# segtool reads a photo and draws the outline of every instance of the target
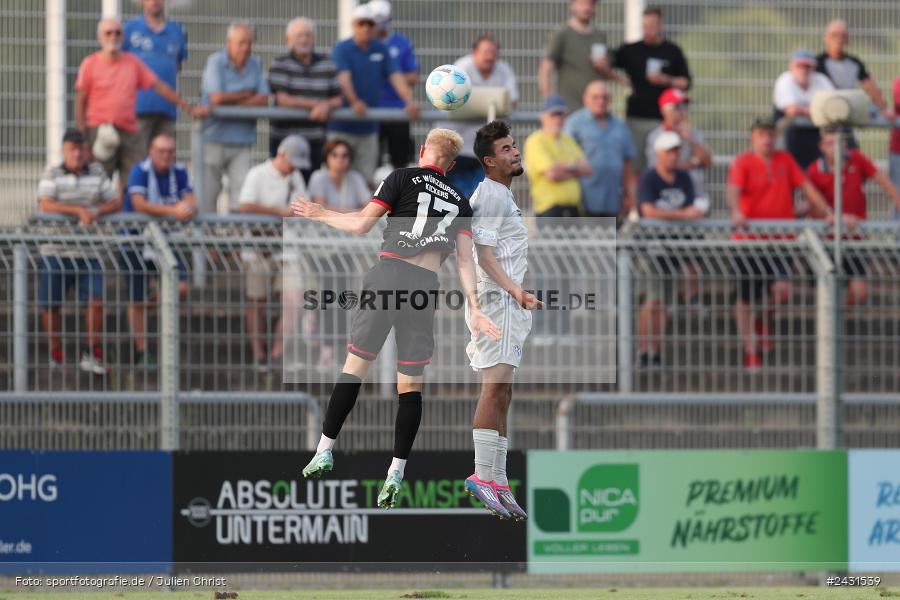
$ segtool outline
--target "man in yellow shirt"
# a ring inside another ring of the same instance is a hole
[[[524,147],[525,170],[531,187],[531,194],[535,216],[541,217],[578,217],[581,210],[581,191],[578,177],[592,175],[592,168],[574,138],[562,131],[566,110],[565,101],[559,96],[550,96],[546,100],[540,116],[541,127],[526,139]]]
[[[562,131],[566,110],[566,103],[561,96],[549,96],[546,100],[540,116],[541,128],[527,138],[524,145],[524,157],[525,171],[529,180],[534,213],[538,217],[548,217],[542,224],[541,219],[537,220],[538,227],[564,224],[566,218],[576,218],[582,215],[580,177],[592,174],[592,169],[583,152],[573,137]],[[559,342],[559,337],[570,334],[570,321],[566,312],[555,312],[537,311],[534,321],[534,344],[538,346],[549,346]],[[556,292],[560,298],[567,298],[569,290],[569,274],[563,261],[547,273],[536,272],[534,281],[537,288],[547,293]]]

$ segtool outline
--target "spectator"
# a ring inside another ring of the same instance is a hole
[[[578,177],[592,175],[592,169],[583,152],[573,137],[561,131],[567,108],[565,101],[561,96],[550,96],[546,99],[540,118],[541,128],[527,137],[524,147],[525,169],[529,180],[534,211],[537,217],[576,217],[580,215],[581,192]]]
[[[298,135],[290,135],[282,140],[274,158],[254,167],[249,171],[242,187],[240,198],[240,212],[247,214],[260,214],[285,218],[290,216],[289,204],[295,196],[307,197],[307,190],[299,170],[310,168],[310,146],[304,138]],[[255,248],[244,250],[241,255],[246,274],[246,292],[248,300],[246,315],[246,325],[255,364],[259,371],[266,372],[270,365],[281,361],[283,348],[281,335],[284,327],[289,331],[293,331],[293,311],[284,310],[276,325],[268,362],[264,348],[265,328],[265,308],[271,287],[278,294],[282,293],[281,276],[281,262],[278,256],[270,251]]]
[[[122,52],[123,27],[117,18],[104,18],[98,22],[97,37],[102,50],[90,54],[81,63],[75,85],[76,93],[75,116],[78,129],[85,133],[95,158],[100,161],[110,178],[118,170],[122,187],[133,165],[143,158],[144,153],[135,110],[138,89],[152,89],[166,100],[199,117],[206,115],[203,109],[196,110],[184,100],[167,84],[159,79],[140,59],[129,53]]]
[[[871,77],[862,61],[856,57],[845,52],[846,48],[849,44],[849,34],[847,24],[838,18],[828,24],[824,36],[825,51],[816,56],[816,71],[827,76],[837,90],[854,89],[859,85],[869,96],[884,118],[889,121],[893,119],[895,113],[886,102],[877,84]]]
[[[598,78],[609,79],[612,75],[605,34],[595,29],[593,22],[595,16],[597,0],[571,0],[569,7],[570,17],[565,26],[555,31],[551,36],[540,65],[538,77],[541,94],[545,99],[553,94],[555,88],[566,103],[568,113],[580,108],[582,95],[587,84]],[[557,78],[554,87],[554,74]]]
[[[325,149],[324,167],[312,174],[309,192],[312,200],[331,210],[344,213],[353,212],[364,206],[372,196],[362,175],[353,169],[353,150],[345,141],[338,139],[327,143]],[[335,363],[335,352],[334,345],[345,338],[347,326],[346,315],[342,312],[331,311],[327,313],[321,313],[325,343],[321,344],[317,368],[324,370],[330,369]],[[324,258],[324,267],[322,289],[337,291],[349,289],[349,282],[346,273],[349,265],[353,265],[353,258],[335,251]]]
[[[152,140],[148,158],[134,166],[129,177],[125,207],[125,212],[141,213],[152,217],[188,221],[197,213],[197,202],[189,182],[188,172],[184,165],[175,161],[176,143],[170,134],[160,134]],[[122,268],[127,272],[126,281],[129,292],[127,315],[133,338],[135,354],[134,363],[139,366],[151,368],[157,364],[155,356],[148,351],[146,339],[146,301],[148,297],[149,274],[158,270],[152,253],[148,247],[140,256],[135,250],[123,249],[121,257]],[[184,298],[187,293],[187,271],[179,253],[175,253],[179,275],[179,295]]]
[[[407,81],[400,72],[394,59],[385,45],[374,37],[375,22],[369,5],[359,5],[352,12],[353,31],[352,37],[335,43],[332,50],[332,57],[337,67],[341,89],[348,104],[359,117],[365,117],[369,107],[377,107],[380,103],[384,85],[388,81],[402,100],[404,108],[411,120],[417,119],[420,113]],[[378,160],[378,123],[373,121],[355,122],[333,122],[330,126],[331,131],[328,137],[344,139],[353,149],[357,167],[371,186]]]
[[[635,146],[641,150],[635,162],[636,172],[644,170],[644,151],[647,135],[660,124],[661,116],[657,100],[667,88],[675,88],[685,92],[691,86],[691,77],[686,59],[681,48],[664,38],[662,10],[658,7],[652,6],[644,9],[642,18],[643,40],[621,46],[615,53],[613,66],[624,71],[629,78],[632,91],[627,101],[626,118]]]
[[[353,169],[354,157],[352,147],[343,140],[337,139],[326,144],[324,151],[324,166],[314,173],[310,181],[309,192],[312,199],[316,202],[322,204],[327,208],[339,212],[353,212],[366,204],[371,196],[365,181],[361,174]]]
[[[483,86],[492,86],[505,87],[509,92],[511,102],[514,107],[518,99],[518,89],[514,72],[509,64],[499,58],[500,46],[498,41],[490,35],[482,35],[474,42],[471,53],[457,60],[454,65],[467,73],[474,87]],[[470,197],[484,177],[483,167],[474,154],[474,141],[479,124],[464,124],[457,121],[437,125],[441,127],[457,131],[463,139],[463,148],[457,158],[454,166],[447,174],[449,181],[466,197]]]
[[[534,213],[538,217],[555,218],[551,220],[539,219],[538,225],[560,225],[558,218],[576,218],[580,216],[581,190],[578,178],[592,174],[591,167],[574,138],[561,131],[567,109],[565,101],[561,96],[549,96],[545,101],[540,117],[541,129],[529,135],[524,144],[524,167],[529,180]],[[568,334],[570,329],[568,314],[562,312],[540,311],[535,314],[534,330],[536,335],[532,342],[538,345],[547,345],[557,342],[547,334]],[[563,260],[549,268],[534,281],[540,290],[554,289],[563,298],[569,298],[569,268]]]
[[[411,89],[417,85],[419,67],[412,42],[406,37],[391,30],[391,4],[386,0],[373,0],[368,3],[375,21],[375,37],[387,47],[390,55],[395,61],[399,71]],[[414,149],[409,122],[381,122],[380,126],[379,149],[379,160],[387,150],[391,166],[395,169],[408,166],[413,159]],[[403,108],[405,103],[397,94],[390,82],[384,82],[380,106],[386,108]]]
[[[690,99],[678,88],[669,88],[660,96],[659,105],[664,122],[647,136],[646,160],[648,169],[655,168],[656,155],[655,140],[666,131],[678,133],[682,142],[677,168],[690,173],[694,187],[694,193],[698,204],[703,203],[708,207],[709,199],[705,187],[705,169],[712,165],[712,154],[702,133],[693,128],[687,116]]]
[[[638,207],[642,217],[670,221],[697,220],[703,218],[705,213],[702,207],[695,204],[696,198],[692,179],[688,171],[678,167],[683,141],[675,131],[665,131],[656,137],[654,144],[655,156],[653,168],[647,170],[641,175],[638,191]],[[661,344],[667,321],[666,307],[675,303],[678,283],[684,284],[684,295],[689,304],[697,297],[696,290],[686,283],[696,280],[696,271],[692,264],[685,264],[677,257],[657,256],[656,264],[648,267],[649,275],[642,280],[647,284],[643,294],[644,298],[638,321],[639,365],[644,368],[661,366]],[[683,279],[678,275],[687,275]]]
[[[808,199],[823,215],[833,214],[822,196],[808,180],[789,153],[775,150],[775,121],[765,117],[754,120],[751,132],[751,149],[736,157],[729,170],[727,196],[733,226],[738,229],[746,229],[749,219],[796,219],[793,192],[800,187]],[[770,252],[767,256],[753,256],[745,253],[735,260],[735,267],[739,278],[735,309],[737,328],[743,342],[745,368],[752,373],[758,371],[762,364],[761,351],[770,352],[774,347],[769,332],[769,320],[775,308],[788,302],[792,294],[789,259]],[[761,315],[755,315],[750,303],[764,301]],[[736,234],[735,239],[753,238],[745,234]]]
[[[102,375],[107,372],[100,337],[103,327],[103,311],[104,281],[99,257],[81,252],[69,246],[51,244],[40,247],[38,299],[43,322],[48,338],[51,368],[61,368],[65,363],[61,335],[62,326],[60,308],[66,293],[75,285],[80,303],[86,306],[85,317],[86,344],[83,348],[79,366],[82,371]],[[39,183],[37,193],[41,212],[75,216],[81,226],[91,225],[98,217],[121,209],[120,197],[104,170],[98,163],[88,163],[84,136],[80,131],[71,129],[64,134],[62,146],[63,163],[46,167]]]
[[[298,17],[288,23],[285,34],[288,52],[276,58],[269,70],[269,83],[276,105],[310,110],[310,119],[297,121],[270,121],[269,153],[275,157],[282,141],[290,135],[302,135],[309,144],[309,166],[301,170],[306,181],[320,165],[325,136],[325,125],[332,109],[340,107],[343,102],[337,77],[336,66],[332,60],[315,52],[315,23],[304,17]]]
[[[632,164],[637,154],[628,129],[623,121],[609,112],[611,94],[605,82],[597,80],[588,85],[583,96],[583,108],[571,114],[566,121],[564,131],[575,139],[583,150],[592,169],[592,174],[581,177],[582,205],[587,216],[616,218],[629,212],[634,206],[637,179]]]
[[[124,32],[123,50],[131,53],[139,58],[164,82],[172,88],[176,89],[177,77],[183,63],[187,58],[187,35],[180,23],[165,18],[165,0],[141,0],[142,15],[125,23]],[[140,146],[142,154],[148,151],[151,139],[162,133],[175,136],[176,106],[152,90],[143,90],[138,92],[136,109],[139,132],[141,137]]]
[[[776,117],[785,116],[791,118],[800,117],[808,120],[810,116],[809,106],[815,92],[834,90],[832,83],[825,75],[814,71],[816,64],[815,56],[808,50],[798,50],[793,53],[789,66],[789,70],[781,74],[776,81],[773,93],[773,99],[776,111]],[[785,132],[785,147],[799,165],[804,169],[818,157],[819,130],[809,122],[804,124],[789,124]]]
[[[248,22],[236,21],[227,28],[226,49],[212,54],[208,59],[202,76],[201,89],[203,101],[211,107],[228,105],[247,106],[267,106],[269,90],[259,57],[253,54],[254,29]],[[251,166],[251,151],[256,142],[256,119],[245,120],[210,118],[203,124],[203,139],[205,143],[203,173],[204,195],[202,207],[203,212],[215,210],[218,197],[222,189],[222,176],[227,173],[229,186],[229,203],[227,212],[233,212],[238,206],[239,193],[245,177]]]
[[[870,159],[857,149],[849,149],[845,143],[842,150],[843,195],[842,212],[846,223],[851,232],[855,229],[857,224],[867,218],[866,201],[864,186],[867,180],[872,179],[881,187],[891,199],[896,207],[900,209],[900,194],[887,175],[877,169]],[[807,175],[814,186],[825,198],[829,207],[834,208],[834,187],[835,183],[834,170],[837,145],[837,135],[833,132],[827,132],[822,135],[820,146],[822,157],[811,164],[807,170]],[[848,250],[842,261],[844,274],[850,276],[846,301],[848,307],[863,304],[867,296],[866,269],[862,259]]]

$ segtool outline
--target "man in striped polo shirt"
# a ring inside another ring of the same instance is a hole
[[[101,264],[98,255],[80,250],[74,244],[44,244],[40,249],[38,303],[41,309],[42,319],[48,337],[51,368],[61,368],[65,363],[61,335],[62,326],[60,308],[69,289],[73,287],[77,290],[79,303],[86,306],[84,328],[86,332],[80,364],[81,370],[99,375],[107,373],[100,339],[103,323],[103,281]],[[63,163],[48,166],[40,180],[37,192],[41,212],[74,216],[82,226],[93,224],[99,216],[121,210],[121,198],[99,162],[88,163],[84,135],[73,128],[65,133],[62,147]]]
[[[342,98],[335,63],[314,51],[315,35],[315,25],[309,18],[299,17],[292,20],[286,27],[286,42],[289,52],[276,58],[269,70],[269,84],[278,106],[310,109],[310,119],[295,121],[271,121],[270,156],[276,156],[278,147],[285,138],[292,134],[301,135],[310,143],[310,166],[301,170],[308,184],[311,173],[319,168],[322,160],[322,150],[325,138],[325,125],[332,109],[342,106]]]

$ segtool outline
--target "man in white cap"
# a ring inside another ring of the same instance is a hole
[[[409,38],[391,29],[391,3],[387,0],[372,0],[367,4],[375,21],[375,37],[387,46],[389,53],[396,63],[399,71],[409,86],[413,88],[417,85],[419,64],[416,58],[413,45]],[[383,156],[386,150],[391,165],[394,169],[406,167],[412,160],[414,147],[408,122],[384,122],[380,124],[379,147],[379,156]],[[380,107],[387,108],[404,108],[404,102],[397,94],[390,82],[384,82]]]
[[[656,152],[655,168],[646,170],[640,178],[638,189],[638,205],[641,216],[645,218],[675,221],[696,220],[704,217],[705,212],[695,204],[694,186],[690,175],[687,171],[677,168],[682,141],[678,133],[667,131],[658,135],[653,145]],[[690,265],[681,265],[679,259],[659,254],[654,263],[645,264],[647,275],[642,278],[643,288],[640,293],[643,297],[643,304],[639,315],[638,334],[640,358],[639,365],[644,368],[661,366],[661,345],[667,319],[666,306],[674,303],[680,274],[691,269]]]
[[[250,169],[241,189],[239,209],[241,213],[286,217],[290,216],[289,204],[294,197],[307,197],[308,193],[300,170],[310,168],[310,147],[306,139],[298,135],[290,135],[280,143],[275,157]],[[255,247],[246,249],[241,253],[246,275],[246,293],[248,301],[246,313],[246,324],[254,363],[259,371],[266,371],[272,363],[279,363],[282,355],[282,326],[292,327],[293,323],[285,324],[279,319],[272,337],[267,361],[264,341],[266,337],[265,304],[272,292],[281,293],[281,262],[278,256]],[[286,316],[290,311],[283,311]]]
[[[693,127],[688,117],[688,107],[691,99],[679,88],[668,88],[660,97],[658,102],[663,119],[662,124],[648,134],[645,152],[646,165],[649,170],[655,167],[656,155],[654,144],[658,136],[667,131],[672,131],[678,134],[682,140],[681,154],[679,158],[678,168],[686,170],[691,174],[697,199],[708,199],[705,182],[705,170],[712,166],[712,153],[702,133]]]
[[[356,7],[352,13],[353,32],[350,38],[336,42],[332,49],[332,58],[336,64],[341,89],[349,107],[360,117],[365,117],[369,108],[379,106],[384,86],[388,81],[402,101],[404,110],[408,113],[410,120],[419,118],[420,110],[413,98],[412,92],[385,44],[374,37],[375,20],[368,3]],[[330,124],[329,139],[344,139],[353,149],[356,166],[371,186],[374,182],[374,174],[378,160],[378,123],[374,121],[338,121]]]

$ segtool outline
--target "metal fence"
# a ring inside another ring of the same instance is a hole
[[[820,49],[822,29],[830,18],[842,17],[849,22],[853,43],[850,50],[862,58],[885,93],[900,70],[897,63],[900,16],[893,0],[797,0],[787,3],[774,0],[671,0],[661,3],[669,36],[685,50],[694,77],[692,115],[696,127],[704,133],[718,159],[708,178],[715,217],[724,215],[725,164],[748,144],[746,127],[753,115],[771,112],[771,90],[776,77],[785,70],[788,55],[799,46]],[[536,0],[464,0],[448,3],[443,0],[393,0],[394,27],[413,39],[423,71],[465,55],[475,37],[488,30],[502,42],[501,56],[515,69],[520,88],[519,110],[532,111],[540,107],[536,73],[548,35],[566,20],[568,2]],[[26,0],[9,0],[0,7],[0,35],[4,49],[0,62],[0,176],[7,196],[2,222],[21,222],[35,210],[34,191],[45,162],[46,86],[45,78],[46,30],[44,5]],[[300,10],[317,22],[317,48],[326,53],[338,36],[338,3],[332,0],[308,0],[301,5],[283,0],[249,3],[232,0],[168,0],[169,15],[185,25],[189,35],[189,56],[179,77],[179,88],[189,99],[198,99],[200,78],[207,55],[223,47],[226,24],[234,18],[246,18],[257,25],[256,49],[266,68],[283,49],[283,27]],[[95,48],[95,25],[101,9],[101,0],[66,0],[66,118],[72,123],[73,85],[80,61]],[[613,47],[622,42],[625,18],[624,1],[606,0],[598,3],[596,23]],[[863,151],[883,165],[887,154],[887,133],[872,129],[860,134]],[[879,189],[871,189],[870,217],[885,218],[891,208]],[[190,161],[190,122],[179,117],[179,157]],[[261,122],[255,159],[267,153],[268,124]],[[135,16],[139,5],[133,0],[121,1],[123,18]],[[618,87],[614,92],[616,109],[621,115],[626,91]],[[517,183],[516,196],[527,201],[527,187],[523,179]],[[516,127],[515,135],[522,140],[533,128],[533,124]],[[425,123],[413,128],[418,140],[425,134]],[[425,102],[420,88],[417,99]]]
[[[843,420],[843,443],[858,446],[895,446],[900,418],[897,331],[900,320],[900,247],[895,224],[866,224],[863,238],[844,242],[851,263],[864,266],[867,297],[861,305],[846,306],[846,284],[831,279],[828,233],[820,223],[776,223],[756,232],[757,239],[735,241],[728,222],[662,228],[651,221],[625,227],[616,240],[598,238],[595,230],[547,230],[531,243],[531,270],[553,274],[561,258],[571,261],[569,272],[613,278],[617,285],[616,383],[601,385],[572,375],[585,367],[566,333],[536,331],[525,350],[530,363],[520,371],[512,411],[511,443],[519,448],[579,447],[796,447],[816,444],[818,424],[838,389],[851,399],[831,417]],[[175,444],[185,448],[303,448],[316,436],[318,417],[343,356],[347,325],[299,314],[287,328],[285,360],[267,359],[281,337],[276,325],[285,316],[284,300],[272,292],[260,307],[247,298],[248,258],[282,254],[281,221],[264,218],[210,218],[187,224],[107,221],[91,228],[75,227],[58,219],[0,232],[0,320],[6,324],[0,342],[0,447],[143,447]],[[49,366],[47,331],[38,297],[49,244],[65,244],[66,253],[95,256],[102,272],[103,326],[99,337],[110,371],[104,377],[78,369],[79,348],[87,339],[77,281],[61,308],[64,366]],[[468,337],[458,315],[449,315],[436,323],[442,359],[431,366],[428,404],[417,447],[424,449],[467,448],[478,385],[462,351]],[[743,343],[734,323],[734,293],[743,284],[753,288],[765,274],[739,270],[741,260],[783,259],[792,288],[783,304],[770,305],[768,295],[751,296],[752,306],[771,313],[770,336],[774,344],[759,372],[748,374],[743,365]],[[295,252],[317,277],[331,276],[351,287],[372,262],[377,240],[327,234],[318,228],[302,230]],[[396,400],[387,359],[386,377],[367,384],[341,438],[344,449],[389,448]],[[649,292],[664,294],[668,323],[660,342],[660,365],[640,365],[640,316]],[[153,362],[135,364],[134,319],[129,322],[134,277],[145,275],[149,304],[140,318]],[[247,326],[249,310],[261,310],[263,326],[257,333],[267,360],[256,361]],[[562,400],[569,419],[569,434],[559,428],[559,407]],[[277,265],[264,282],[270,291],[276,284]],[[445,285],[456,279],[449,269],[441,275]],[[333,348],[330,360],[321,359],[326,345]],[[157,287],[156,276],[170,287]],[[169,266],[158,264],[168,254]]]

